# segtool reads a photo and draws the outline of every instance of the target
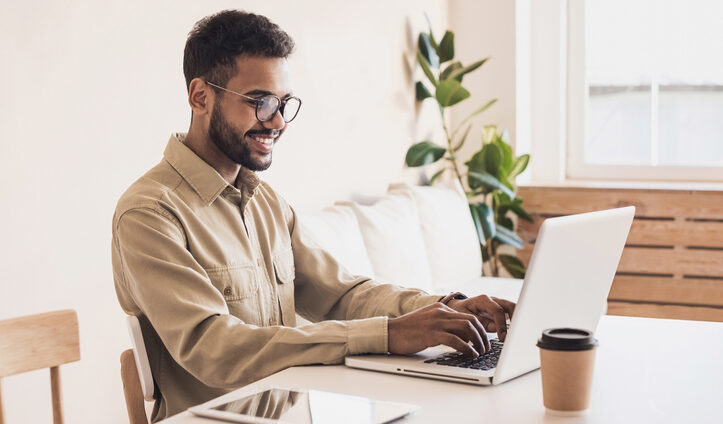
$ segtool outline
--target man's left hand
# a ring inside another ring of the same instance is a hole
[[[504,342],[507,332],[507,320],[512,318],[516,303],[503,299],[486,295],[480,295],[466,299],[454,299],[449,301],[447,305],[456,311],[475,315],[488,332],[496,332],[500,341]]]

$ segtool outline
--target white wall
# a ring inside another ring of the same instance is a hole
[[[450,24],[455,33],[456,60],[460,60],[466,65],[486,57],[491,57],[481,68],[465,76],[462,85],[472,93],[470,98],[451,108],[452,114],[451,122],[454,127],[472,112],[493,98],[498,98],[497,103],[471,121],[474,125],[462,150],[460,164],[465,161],[481,147],[481,133],[483,125],[496,125],[509,131],[513,145],[517,137],[516,120],[516,70],[515,1],[481,0],[451,0],[449,16]]]
[[[342,2],[328,1],[137,1],[112,2],[85,0],[56,2],[29,0],[3,3],[3,25],[0,29],[0,83],[0,194],[2,201],[0,268],[0,319],[65,308],[79,311],[82,361],[61,367],[66,422],[127,422],[119,373],[119,353],[129,346],[123,315],[115,299],[110,264],[110,222],[117,197],[131,182],[159,160],[171,132],[187,130],[189,115],[181,65],[185,36],[197,19],[224,8],[236,7],[266,14],[288,31],[297,42],[297,52],[290,61],[296,92],[304,101],[303,109],[276,149],[273,167],[263,176],[301,210],[313,210],[340,199],[380,195],[390,181],[415,178],[417,172],[403,171],[403,158],[408,146],[428,135],[438,134],[436,116],[416,120],[413,100],[415,34],[426,26],[422,11],[428,11],[438,31],[446,27],[447,4],[446,0]],[[7,423],[50,422],[50,400],[47,370],[2,379]]]

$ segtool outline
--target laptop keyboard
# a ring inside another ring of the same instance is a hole
[[[452,352],[441,355],[435,358],[430,359],[423,361],[426,363],[435,363],[441,365],[483,370],[489,370],[496,367],[503,345],[504,344],[497,339],[490,340],[491,347],[490,351],[475,358],[463,355],[462,353],[456,352]]]

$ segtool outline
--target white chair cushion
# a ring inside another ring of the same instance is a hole
[[[392,184],[389,188],[390,195],[410,196],[415,200],[421,225],[421,231],[431,272],[433,289],[440,291],[454,287],[482,274],[482,259],[475,227],[464,195],[461,190],[446,187],[412,186],[405,184]]]
[[[432,287],[432,280],[423,239],[420,229],[420,223],[415,203],[411,197],[394,195],[386,195],[370,206],[364,206],[356,203],[346,202],[342,204],[351,206],[356,215],[372,266],[375,279],[384,282],[392,283],[407,287],[417,288],[430,292]]]
[[[326,208],[319,212],[311,214],[298,214],[299,223],[303,226],[306,233],[310,234],[313,240],[320,247],[327,251],[352,274],[373,277],[373,269],[354,213],[349,206],[334,206]]]

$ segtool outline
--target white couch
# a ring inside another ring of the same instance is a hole
[[[397,284],[402,286],[419,288],[431,293],[445,293],[462,284],[481,275],[482,265],[481,253],[474,225],[462,190],[445,187],[429,187],[413,186],[399,183],[390,185],[387,194],[371,205],[363,205],[353,202],[340,202],[317,213],[299,215],[299,223],[314,236],[315,242],[328,251],[354,274],[372,277],[379,281]]]

